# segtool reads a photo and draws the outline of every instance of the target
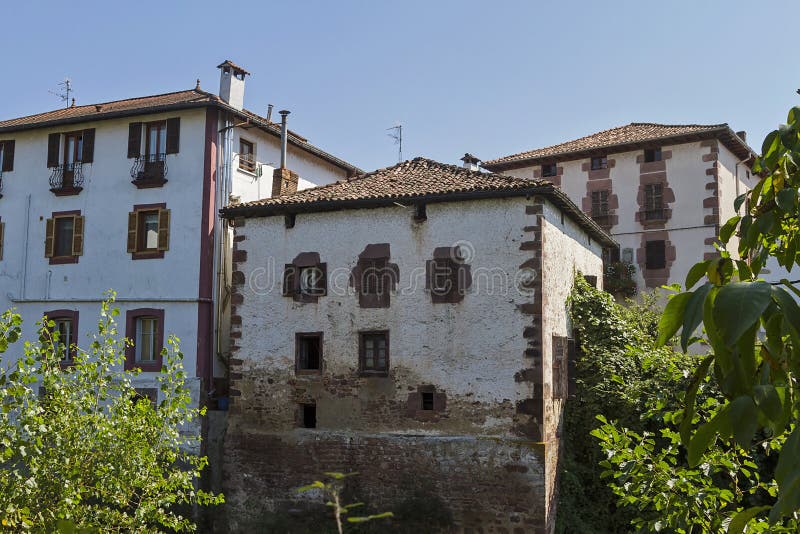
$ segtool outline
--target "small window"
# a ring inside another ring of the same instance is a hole
[[[323,270],[318,266],[308,266],[299,268],[299,289],[301,294],[309,296],[320,296],[325,294],[325,278]]]
[[[557,176],[557,164],[553,163],[554,164],[546,164],[542,165],[541,169],[541,173],[542,177],[553,177]]]
[[[421,392],[421,409],[425,411],[434,411],[434,392]]]
[[[292,297],[294,301],[306,303],[318,302],[318,298],[327,295],[327,264],[320,261],[319,252],[302,252],[292,262],[284,265],[283,282],[283,296]]]
[[[666,267],[665,250],[665,241],[663,240],[646,241],[646,269],[662,269]]]
[[[360,333],[360,342],[359,346],[361,371],[365,373],[372,373],[387,374],[389,365],[389,335],[388,331],[379,331],[375,332],[364,332]]]
[[[9,172],[13,171],[14,162],[15,142],[14,140],[8,140],[6,141],[0,141],[0,176],[5,172]]]
[[[296,334],[296,371],[321,371],[322,357],[322,333],[312,333],[310,334]]]
[[[255,172],[256,168],[254,145],[253,143],[240,138],[239,165],[239,169],[249,172]]]
[[[594,218],[603,218],[609,215],[609,190],[601,190],[591,192],[591,216]]]
[[[127,251],[132,254],[134,259],[161,258],[169,247],[170,210],[166,209],[164,204],[153,205],[135,206],[134,211],[129,212],[128,225]]]
[[[434,251],[433,259],[426,262],[426,288],[430,290],[432,302],[437,303],[453,303],[462,301],[472,281],[470,266],[464,261],[463,250],[459,247],[437,247]]]
[[[157,345],[159,326],[157,317],[137,317],[136,322],[135,355],[137,363],[151,363],[155,362],[158,356],[158,343]]]
[[[608,167],[607,156],[600,156],[598,157],[591,157],[591,170],[596,170],[605,169]]]
[[[79,257],[83,252],[84,217],[77,212],[54,213],[52,218],[46,220],[45,257],[50,259],[50,264],[67,263],[77,263]]]
[[[301,404],[302,412],[302,423],[304,428],[316,428],[317,424],[316,405],[314,404]]]
[[[422,203],[416,203],[414,206],[414,221],[418,222],[422,222],[427,220],[427,215],[426,204]]]
[[[644,152],[644,162],[652,162],[661,161],[662,157],[661,148],[646,149]]]

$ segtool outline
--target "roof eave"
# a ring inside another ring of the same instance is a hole
[[[227,219],[276,216],[292,214],[326,212],[353,209],[365,209],[385,207],[406,203],[438,203],[497,198],[544,196],[548,198],[557,206],[569,214],[571,218],[605,247],[617,247],[618,243],[604,230],[583,212],[560,190],[549,184],[544,184],[518,189],[502,189],[399,196],[375,198],[336,200],[280,204],[229,206],[220,210],[220,215]]]

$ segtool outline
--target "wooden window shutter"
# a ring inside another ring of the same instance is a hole
[[[1,172],[11,172],[13,169],[14,158],[15,144],[15,140],[11,140],[3,142],[3,164],[2,169],[0,169]]]
[[[180,117],[167,119],[166,153],[169,154],[174,154],[179,152],[180,126]]]
[[[128,224],[127,251],[128,253],[132,253],[136,252],[137,246],[137,237],[138,213],[134,211],[129,213]]]
[[[296,271],[296,267],[292,264],[285,264],[283,276],[283,296],[293,296],[295,292]]]
[[[322,290],[319,296],[327,296],[327,263],[321,263],[317,266],[321,272],[320,279],[318,287]]]
[[[158,232],[158,241],[157,245],[158,251],[165,251],[169,249],[170,214],[170,209],[159,209]]]
[[[59,163],[59,154],[61,133],[51,133],[48,138],[47,166],[48,168],[57,167]]]
[[[74,218],[73,231],[72,254],[74,256],[80,256],[83,254],[84,242],[84,237],[85,217],[77,214]]]
[[[128,152],[127,158],[138,158],[141,154],[142,122],[137,122],[135,123],[129,123]]]
[[[95,140],[95,129],[93,128],[91,129],[87,129],[83,131],[83,138],[82,161],[84,163],[92,163],[93,161],[94,150]]]
[[[46,220],[46,228],[45,251],[45,257],[52,258],[54,254],[54,221],[53,217]]]
[[[4,259],[3,258],[4,232],[4,227],[5,223],[1,222],[0,223],[0,260]]]

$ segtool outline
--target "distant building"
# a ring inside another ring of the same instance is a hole
[[[294,194],[226,207],[222,213],[235,227],[231,362],[232,396],[224,458],[224,490],[232,531],[257,532],[290,516],[293,525],[315,520],[312,501],[293,490],[328,471],[359,472],[354,482],[358,499],[381,511],[415,507],[415,502],[452,518],[452,527],[488,532],[549,532],[553,526],[559,435],[573,341],[566,303],[576,271],[602,285],[602,250],[616,244],[562,192],[547,182],[484,173],[419,158],[391,167]],[[448,529],[429,522],[430,532]]]
[[[160,351],[170,333],[179,336],[195,401],[205,394],[226,395],[225,368],[227,345],[231,241],[224,224],[219,223],[218,210],[232,201],[246,201],[338,180],[357,172],[357,168],[315,147],[295,133],[287,132],[285,157],[281,158],[281,126],[242,108],[247,71],[228,61],[220,65],[220,96],[196,87],[185,91],[68,108],[0,122],[0,309],[15,307],[25,320],[25,335],[32,339],[35,321],[45,314],[55,322],[63,344],[74,343],[86,347],[96,326],[100,302],[106,289],[115,289],[121,313],[121,331],[136,343],[127,353],[126,367],[141,367],[145,372],[135,380],[144,394],[158,397],[154,373],[161,368]],[[73,348],[62,352],[66,363],[73,357]],[[20,353],[6,353],[5,364]]]
[[[755,155],[746,142],[744,132],[735,133],[726,125],[668,125],[644,123],[632,123],[553,146],[502,157],[484,162],[482,166],[488,170],[522,178],[548,180],[563,190],[567,195],[620,243],[619,259],[637,267],[636,282],[640,289],[654,288],[667,283],[684,283],[687,272],[697,261],[716,255],[714,245],[721,225],[735,214],[733,207],[735,198],[750,189],[756,182],[751,170]],[[730,249],[736,251],[736,236]]]

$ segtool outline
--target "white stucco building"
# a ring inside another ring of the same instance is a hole
[[[232,312],[231,407],[224,459],[224,489],[233,531],[261,531],[300,506],[291,489],[327,471],[358,471],[359,498],[381,510],[396,510],[411,499],[431,500],[460,529],[491,525],[492,531],[548,532],[552,528],[559,428],[565,399],[571,332],[565,304],[577,271],[602,284],[602,251],[615,242],[551,183],[479,172],[419,158],[391,167],[286,196],[230,206],[222,211],[235,225],[234,308]],[[440,518],[414,517],[426,523],[425,531],[449,531]],[[313,510],[302,516],[313,521]]]
[[[94,329],[104,291],[114,289],[121,312],[121,331],[136,343],[127,356],[126,367],[140,366],[145,372],[137,379],[147,394],[155,395],[152,371],[160,369],[159,351],[171,333],[180,337],[188,376],[197,399],[203,393],[225,394],[225,365],[228,327],[225,323],[229,301],[230,236],[217,211],[231,202],[250,200],[338,180],[357,172],[355,167],[323,151],[293,132],[285,132],[285,157],[281,157],[281,126],[243,108],[246,71],[228,61],[220,65],[220,95],[197,88],[184,91],[67,108],[0,122],[0,166],[2,170],[0,286],[0,309],[15,307],[25,320],[25,336],[33,336],[36,321],[44,314],[56,321],[63,338],[84,347]]]
[[[716,255],[714,245],[720,228],[734,213],[733,205],[736,197],[750,189],[757,182],[750,169],[756,156],[746,142],[744,132],[734,132],[727,124],[709,125],[669,125],[645,123],[632,123],[552,146],[485,161],[482,166],[488,170],[522,178],[548,180],[555,184],[620,243],[619,259],[636,267],[635,281],[640,289],[653,288],[663,284],[684,283],[687,272],[697,261]],[[737,247],[734,236],[730,250],[735,253]]]

